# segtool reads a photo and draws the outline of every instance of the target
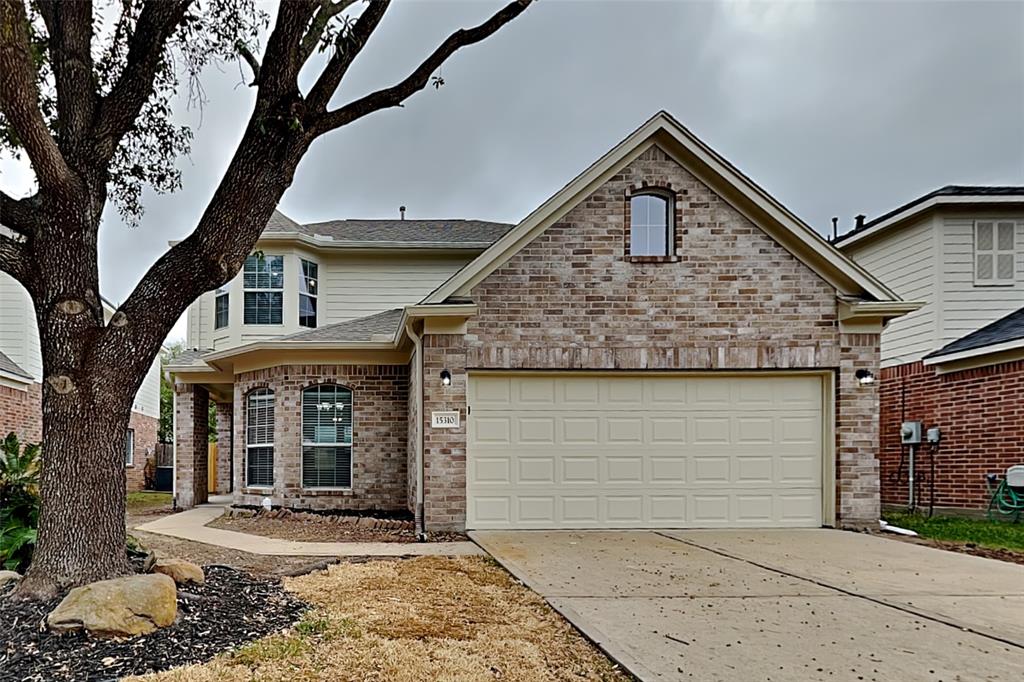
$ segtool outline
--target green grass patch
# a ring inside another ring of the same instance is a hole
[[[1006,549],[1024,552],[1024,522],[1018,523],[946,516],[936,516],[929,518],[925,515],[905,513],[888,513],[884,517],[889,524],[917,531],[923,537],[939,540],[972,543],[978,546],[999,549]]]
[[[232,657],[233,662],[250,667],[254,667],[261,663],[301,658],[310,651],[310,645],[301,638],[280,635],[269,637],[246,645],[238,649]]]
[[[142,491],[127,493],[126,502],[127,511],[131,512],[155,508],[159,507],[168,506],[172,503],[172,493]]]

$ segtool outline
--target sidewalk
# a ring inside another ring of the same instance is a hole
[[[207,527],[206,524],[223,514],[224,506],[217,504],[207,504],[136,526],[138,530],[260,555],[291,556],[449,556],[483,554],[482,550],[471,542],[402,543],[374,542],[305,542],[263,537],[239,532]]]

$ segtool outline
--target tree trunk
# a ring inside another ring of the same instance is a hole
[[[47,598],[61,593],[70,587],[131,573],[126,553],[124,449],[132,398],[131,392],[123,407],[113,410],[81,392],[69,410],[67,397],[46,384],[43,394],[43,439],[41,492],[43,501],[39,525],[38,541],[31,565],[19,588],[20,597]],[[112,385],[132,385],[119,375],[96,378]]]

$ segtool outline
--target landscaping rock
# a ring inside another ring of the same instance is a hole
[[[47,617],[47,623],[51,629],[61,633],[84,628],[92,634],[103,637],[116,637],[133,636],[152,633],[159,627],[165,627],[173,623],[177,612],[176,590],[174,580],[164,574],[132,575],[131,576],[102,581],[73,589]]]
[[[18,572],[7,570],[0,570],[0,589],[8,583],[20,581],[22,576]]]
[[[166,575],[173,579],[175,583],[179,585],[187,583],[205,584],[205,577],[202,568],[191,562],[181,559],[156,557],[155,561],[151,569],[153,573]]]

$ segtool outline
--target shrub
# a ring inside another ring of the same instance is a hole
[[[0,566],[8,570],[24,571],[30,562],[36,539],[40,505],[39,488],[40,446],[36,444],[22,444],[12,431],[0,444]]]

